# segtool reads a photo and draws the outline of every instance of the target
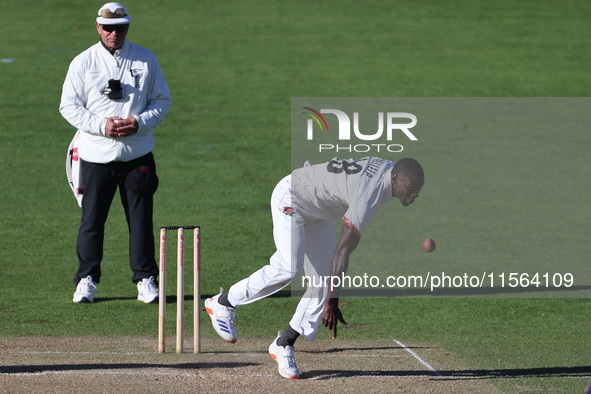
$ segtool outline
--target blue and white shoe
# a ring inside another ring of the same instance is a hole
[[[205,308],[211,319],[213,327],[218,335],[228,342],[233,343],[237,342],[237,337],[235,325],[235,308],[230,308],[220,304],[218,301],[219,297],[223,294],[223,288],[220,289],[220,294],[205,300]]]

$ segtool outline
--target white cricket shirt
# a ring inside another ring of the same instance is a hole
[[[341,218],[360,236],[363,230],[373,218],[381,205],[393,199],[392,190],[391,171],[396,163],[376,157],[367,157],[357,161],[353,159],[343,160],[336,158],[327,163],[308,166],[294,170],[292,174],[292,191],[297,213],[301,214],[305,221],[309,223],[320,220],[333,220]]]
[[[125,41],[121,49],[112,54],[99,42],[78,55],[71,63],[63,87],[60,108],[61,115],[70,123],[81,131],[78,153],[83,160],[96,163],[106,163],[114,161],[129,161],[145,155],[154,149],[153,128],[163,120],[171,106],[172,102],[164,75],[155,55],[151,51],[129,42]],[[139,131],[130,137],[111,138],[105,136],[106,119],[112,116],[118,116],[124,119],[134,115],[138,121]],[[120,79],[123,90],[123,100],[111,100],[104,94],[110,79]]]

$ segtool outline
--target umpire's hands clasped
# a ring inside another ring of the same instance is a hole
[[[333,331],[332,339],[335,339],[337,335],[337,325],[339,321],[347,326],[347,323],[344,319],[342,314],[338,306],[338,298],[330,298],[325,305],[321,320],[321,322],[324,326]]]
[[[128,118],[124,119],[115,116],[107,119],[107,122],[105,128],[105,135],[112,138],[125,137],[135,134],[138,130],[139,126],[136,118],[132,116]]]

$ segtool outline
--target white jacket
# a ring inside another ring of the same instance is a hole
[[[99,42],[80,54],[71,63],[63,87],[60,108],[61,115],[75,127],[81,131],[78,152],[80,158],[88,162],[105,163],[116,161],[129,161],[145,155],[154,149],[153,130],[164,118],[171,106],[171,99],[164,75],[155,55],[150,51],[125,40],[123,47],[112,54]],[[133,116],[138,120],[139,132],[129,137],[114,138],[106,137],[105,130],[107,119],[112,116],[126,117]],[[110,79],[119,79],[123,88],[123,100],[111,100],[104,93]]]

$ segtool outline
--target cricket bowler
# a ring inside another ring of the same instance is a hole
[[[272,193],[271,206],[274,239],[277,251],[271,256],[269,263],[246,278],[232,285],[227,294],[223,292],[205,300],[205,307],[215,330],[226,342],[236,343],[235,312],[237,308],[264,298],[284,288],[303,272],[306,276],[324,278],[343,275],[348,267],[350,255],[358,246],[364,230],[374,217],[381,206],[396,198],[406,207],[413,204],[424,184],[424,171],[415,159],[405,158],[395,162],[376,157],[367,157],[359,160],[335,158],[325,163],[305,166],[295,170],[279,182]],[[320,323],[333,331],[333,340],[337,335],[337,322],[346,323],[338,306],[340,288],[327,286],[313,287],[312,283],[319,283],[323,281],[311,281],[286,329],[278,334],[269,347],[269,354],[277,361],[279,374],[287,379],[297,379],[300,375],[294,356],[294,343],[300,335],[311,341],[315,339]],[[337,242],[335,228],[335,220],[342,220],[341,234]]]

